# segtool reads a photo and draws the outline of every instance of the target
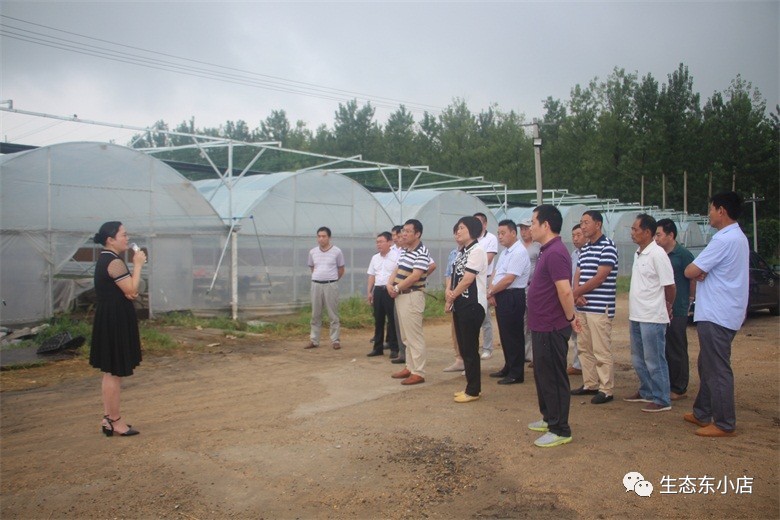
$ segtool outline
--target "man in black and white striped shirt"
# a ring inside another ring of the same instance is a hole
[[[603,218],[599,211],[589,210],[582,215],[580,223],[583,233],[588,241],[581,251],[574,277],[574,297],[577,310],[577,315],[582,326],[582,333],[578,335],[578,345],[583,374],[583,386],[571,391],[572,395],[592,395],[591,404],[603,404],[613,400],[614,378],[614,362],[611,347],[612,322],[615,314],[616,286],[618,267],[618,253],[613,241],[602,234]]]
[[[424,382],[426,354],[426,347],[423,332],[423,314],[425,307],[425,297],[424,292],[427,276],[436,268],[426,246],[421,242],[423,227],[419,220],[411,219],[404,224],[402,233],[403,251],[398,261],[398,265],[388,283],[388,292],[395,300],[401,335],[401,339],[406,346],[406,367],[391,376],[397,379],[403,379],[402,384],[407,385],[419,384]]]

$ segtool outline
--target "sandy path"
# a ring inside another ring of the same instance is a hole
[[[533,377],[527,373],[525,385],[499,386],[486,375],[503,364],[500,353],[483,365],[483,400],[465,405],[454,404],[451,394],[465,385],[462,376],[440,372],[451,360],[446,321],[425,326],[430,349],[428,383],[404,388],[388,376],[397,367],[384,358],[368,358],[367,331],[346,331],[340,352],[327,348],[304,352],[303,342],[268,342],[258,337],[224,341],[215,349],[199,349],[197,333],[186,336],[194,350],[174,356],[147,359],[123,389],[123,413],[143,434],[133,438],[106,438],[98,434],[100,405],[97,375],[73,376],[45,388],[2,392],[1,461],[2,518],[443,518],[780,517],[778,466],[779,425],[778,318],[761,315],[750,319],[738,335],[732,357],[736,379],[739,436],[733,439],[701,439],[680,416],[691,409],[691,399],[679,402],[670,413],[643,414],[638,405],[618,400],[636,389],[636,377],[630,364],[625,313],[620,311],[615,323],[616,401],[599,407],[583,399],[573,399],[571,417],[574,443],[546,451],[531,445],[537,435],[524,427],[538,417]],[[734,483],[738,477],[752,477],[752,493],[660,494],[663,475],[675,478],[708,476]],[[652,496],[644,498],[624,491],[621,478],[629,471],[640,471],[656,488]],[[694,327],[688,328],[693,367],[698,351]],[[693,370],[691,392],[699,385]],[[202,345],[215,339],[201,334]]]

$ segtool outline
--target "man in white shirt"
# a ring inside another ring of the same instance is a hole
[[[494,306],[505,363],[501,370],[491,373],[490,377],[500,378],[498,384],[515,384],[524,382],[524,358],[525,352],[523,322],[519,318],[525,314],[526,302],[526,288],[528,284],[530,269],[530,263],[526,249],[517,239],[517,226],[512,220],[502,220],[498,227],[498,238],[501,245],[505,248],[498,258],[496,268],[488,289],[488,302]]]
[[[529,280],[532,279],[535,268],[540,252],[541,245],[533,240],[530,229],[532,222],[531,217],[520,220],[518,224],[522,243],[525,247],[530,261],[530,269]],[[526,306],[523,318],[523,322],[525,334],[525,361],[530,361],[529,368],[533,366],[533,353],[531,339],[531,332],[528,326],[528,310]]]
[[[330,243],[331,231],[328,227],[322,226],[317,231],[317,238],[318,246],[309,251],[308,264],[312,272],[311,287],[312,315],[311,319],[310,342],[305,349],[318,348],[320,339],[323,308],[327,309],[330,320],[330,337],[333,349],[340,350],[340,324],[338,310],[339,301],[338,282],[345,272],[345,263],[342,251]]]
[[[398,346],[398,350],[394,352],[392,350],[390,357],[391,363],[398,364],[405,364],[406,362],[405,358],[406,348],[401,338],[400,327],[398,317],[398,309],[394,306],[395,329]],[[399,225],[394,225],[391,232],[393,243],[391,247],[391,253],[395,255],[396,262],[403,252],[402,241],[402,236],[403,226]]]
[[[373,311],[375,326],[373,349],[366,356],[370,357],[383,355],[385,332],[385,323],[387,320],[387,343],[392,354],[398,355],[398,345],[396,333],[394,310],[394,301],[389,295],[386,287],[390,276],[396,268],[397,256],[391,249],[392,242],[392,235],[388,232],[383,232],[376,237],[376,247],[378,252],[372,257],[368,270],[367,291],[368,302],[373,306]]]
[[[632,362],[640,382],[638,392],[623,400],[631,402],[643,402],[649,404],[642,408],[642,412],[659,412],[671,410],[669,370],[665,355],[665,340],[666,330],[669,323],[676,292],[673,268],[665,250],[656,244],[654,240],[657,225],[654,218],[646,214],[639,214],[631,227],[632,240],[639,246],[633,262],[629,296],[629,321]]]
[[[483,213],[479,212],[472,215],[479,220],[482,226],[482,233],[478,239],[481,248],[486,252],[488,261],[488,270],[487,268],[488,283],[490,283],[490,277],[493,271],[493,261],[498,251],[498,241],[496,236],[487,230],[487,216]],[[482,332],[483,340],[481,359],[486,360],[491,358],[493,354],[493,332],[491,316],[488,308],[488,310],[481,328]]]
[[[584,236],[579,222],[572,227],[572,236],[573,250],[571,254],[572,266],[572,284],[573,282],[575,273],[581,250],[587,241]],[[578,353],[578,348],[577,333],[573,331],[570,340],[573,354],[572,363],[567,369],[567,375],[582,375],[582,368]]]

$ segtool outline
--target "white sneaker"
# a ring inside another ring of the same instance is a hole
[[[482,360],[486,360],[492,358],[493,354],[493,352],[491,351],[483,351],[482,355],[481,353],[481,358]]]
[[[569,443],[572,441],[572,436],[566,437],[559,436],[549,431],[535,441],[534,440],[534,444],[539,447],[553,447]]]
[[[443,372],[459,372],[464,370],[464,366],[462,362],[455,361],[453,364],[443,369]]]
[[[548,423],[546,423],[543,419],[528,424],[528,428],[533,431],[542,432],[548,432]]]

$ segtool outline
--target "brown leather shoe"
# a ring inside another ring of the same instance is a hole
[[[688,398],[686,394],[679,394],[674,392],[670,392],[670,400],[672,401],[676,401],[684,399]]]
[[[403,385],[413,385],[422,383],[426,382],[424,378],[416,374],[411,374],[410,376],[405,379],[400,383]]]
[[[577,369],[572,366],[571,366],[567,368],[567,375],[582,375],[582,371],[581,369]]]
[[[683,419],[688,422],[696,425],[703,428],[711,424],[711,423],[698,420],[692,412],[691,413],[687,413],[683,415]]]
[[[713,423],[699,429],[695,433],[696,435],[706,437],[731,437],[735,436],[735,431],[726,431],[719,428]]]
[[[335,350],[339,350],[341,347],[340,342],[338,341],[336,341],[332,343],[332,348]]]
[[[318,345],[311,342],[306,346],[305,345],[304,349],[309,349],[318,348]]]
[[[410,371],[408,369],[404,368],[404,369],[391,375],[392,378],[397,379],[405,379],[411,376],[412,375]]]

